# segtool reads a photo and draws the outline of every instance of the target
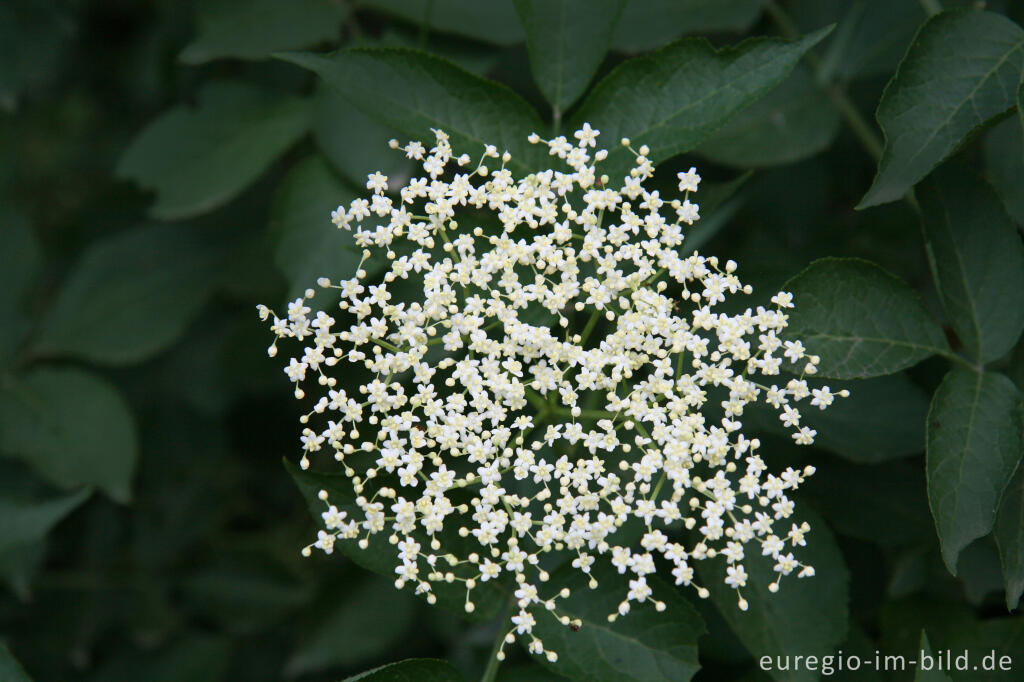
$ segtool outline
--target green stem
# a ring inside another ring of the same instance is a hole
[[[531,388],[527,387],[525,390],[525,396],[530,403],[542,414],[547,414],[549,410],[549,406],[547,400],[537,392]]]
[[[402,352],[402,350],[396,346],[388,342],[374,338],[368,339],[373,343],[379,346],[394,352]]]
[[[950,351],[940,352],[940,356],[956,364],[958,364],[974,372],[981,372],[985,370],[982,366],[973,364],[968,360],[955,352]]]
[[[595,310],[588,321],[581,335],[581,339],[580,343],[581,345],[585,343],[594,329],[602,314],[600,310]]]
[[[514,600],[510,600],[504,608],[501,615],[498,620],[498,634],[494,642],[487,665],[481,678],[481,682],[494,682],[501,662],[497,657],[498,653],[502,650],[505,634],[505,622],[508,620]]]
[[[883,151],[883,145],[871,126],[863,117],[841,87],[834,83],[826,86],[826,91],[835,107],[837,108],[851,130],[867,152],[876,162],[881,159]]]
[[[806,59],[814,72],[817,82],[821,83],[828,96],[854,134],[868,153],[877,161],[882,157],[883,145],[872,127],[856,108],[844,90],[838,85],[823,77],[824,66],[820,58],[814,52],[807,52]],[[800,32],[796,24],[774,0],[768,0],[765,9],[786,38],[792,40],[800,36]]]
[[[597,419],[615,419],[619,414],[609,411],[589,409],[581,409],[578,418]],[[571,416],[571,409],[563,408],[555,408],[551,413],[562,416]]]
[[[943,9],[939,0],[919,0],[921,7],[929,17],[940,13]]]

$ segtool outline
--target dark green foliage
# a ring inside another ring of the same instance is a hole
[[[795,294],[789,330],[821,358],[819,376],[852,394],[826,411],[803,410],[816,445],[797,449],[771,411],[749,410],[742,418],[771,470],[810,465],[818,470],[800,487],[797,518],[812,523],[805,554],[817,575],[786,578],[775,595],[766,589],[771,564],[750,555],[743,613],[715,561],[698,562],[695,581],[712,589],[706,602],[663,572],[650,582],[668,609],[638,608],[610,623],[606,617],[624,596],[622,577],[597,564],[598,590],[551,556],[549,584],[572,588],[558,612],[583,620],[576,632],[538,608],[536,632],[560,657],[554,663],[509,644],[497,680],[813,680],[817,672],[760,670],[761,656],[969,651],[1014,656],[1013,673],[843,671],[836,680],[1014,680],[1024,662],[1024,443],[1024,33],[1020,3],[898,0],[142,0],[10,0],[0,4],[0,681],[275,681],[454,682],[479,679],[503,633],[512,584],[492,580],[474,589],[475,611],[467,615],[463,586],[437,584],[438,609],[393,584],[395,548],[378,535],[365,552],[348,540],[331,557],[299,555],[316,536],[324,487],[338,506],[353,505],[352,486],[329,469],[298,469],[297,406],[254,306],[280,306],[323,277],[347,278],[363,257],[349,232],[334,229],[329,213],[362,193],[373,170],[404,182],[413,166],[388,140],[423,139],[440,127],[476,162],[482,140],[511,151],[516,175],[547,166],[552,159],[525,137],[568,135],[585,120],[601,131],[610,176],[633,163],[618,138],[650,146],[662,196],[674,195],[675,173],[698,166],[702,220],[687,231],[683,248],[738,261],[740,277],[755,288],[742,306],[766,305],[780,288]],[[444,544],[467,542],[446,527]]]

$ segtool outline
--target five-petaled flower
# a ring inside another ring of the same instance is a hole
[[[728,313],[718,308],[728,297],[753,293],[736,275],[737,263],[684,252],[684,227],[699,219],[699,206],[689,199],[702,181],[694,168],[677,176],[683,197],[669,199],[645,187],[655,171],[646,146],[631,150],[637,162],[624,179],[598,175],[608,151],[596,148],[599,132],[585,123],[573,138],[529,136],[566,164],[517,178],[507,166],[512,157],[487,144],[474,168],[468,154],[456,156],[448,136],[436,130],[434,146],[391,141],[426,172],[396,190],[380,172],[367,176],[369,196],[338,207],[330,218],[339,229],[350,230],[364,257],[356,271],[338,282],[323,276],[318,284],[333,295],[334,312],[311,312],[312,289],[290,304],[284,317],[260,306],[277,339],[297,339],[306,345],[284,368],[301,400],[312,383],[319,394],[302,417],[303,469],[324,452],[332,454],[352,486],[341,512],[322,490],[324,528],[312,546],[329,553],[346,542],[365,549],[374,536],[388,537],[394,548],[396,587],[411,586],[433,603],[438,583],[462,583],[467,611],[476,609],[470,595],[482,582],[509,580],[518,608],[506,641],[529,636],[529,650],[556,659],[533,630],[541,618],[556,618],[565,626],[579,626],[556,602],[569,596],[568,587],[549,584],[540,557],[552,551],[597,586],[592,570],[598,562],[625,576],[622,598],[610,621],[647,602],[664,610],[650,579],[664,563],[676,585],[692,586],[705,599],[711,591],[695,580],[694,564],[720,555],[727,560],[723,584],[737,591],[739,608],[748,608],[741,591],[754,579],[743,562],[750,556],[770,556],[775,572],[770,591],[788,574],[814,575],[790,550],[803,545],[810,526],[791,523],[795,505],[789,496],[814,468],[769,473],[757,439],[742,434],[745,407],[761,402],[776,410],[798,445],[812,443],[815,431],[801,424],[800,401],[824,410],[846,392],[807,386],[819,361],[799,340],[783,338],[794,297],[783,291],[770,298],[773,305]]]

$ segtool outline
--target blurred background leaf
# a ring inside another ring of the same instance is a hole
[[[133,229],[94,243],[74,266],[58,293],[31,347],[33,355],[45,357],[72,357],[107,364],[131,364],[150,357],[175,341],[205,303],[211,292],[214,272],[222,256],[214,246],[204,243],[201,236],[178,226],[153,226]]]
[[[127,502],[131,497],[131,483],[137,456],[137,438],[134,420],[122,395],[105,380],[83,370],[58,368],[41,368],[10,380],[0,393],[0,453],[23,460],[43,476],[60,487],[96,486],[119,502]]]
[[[741,618],[729,591],[687,606],[692,590],[659,583],[667,612],[636,612],[610,625],[602,618],[617,592],[577,590],[571,599],[589,624],[578,633],[548,621],[563,658],[551,669],[515,646],[497,674],[505,682],[625,675],[657,660],[698,682],[766,680],[755,657],[798,641],[866,656],[915,651],[925,630],[931,646],[1021,651],[1020,590],[1020,466],[993,511],[993,532],[962,547],[953,578],[943,561],[928,498],[924,444],[926,403],[964,347],[955,313],[942,322],[944,292],[932,284],[919,215],[908,200],[855,212],[878,167],[863,138],[887,82],[903,67],[884,97],[918,127],[965,104],[989,105],[964,128],[955,115],[927,147],[947,156],[992,184],[996,194],[947,178],[928,179],[934,199],[964,201],[953,231],[984,243],[985,291],[1006,302],[1019,293],[1002,284],[1016,243],[1003,216],[998,240],[987,239],[994,195],[1020,229],[1024,203],[1018,39],[1024,6],[1004,0],[943,12],[913,41],[927,14],[918,0],[631,0],[594,3],[443,0],[184,0],[9,0],[0,9],[0,513],[0,679],[71,680],[298,680],[479,679],[499,633],[503,586],[476,597],[475,619],[464,619],[464,589],[439,590],[440,610],[391,588],[393,566],[365,555],[301,558],[300,549],[314,538],[321,502],[311,518],[280,458],[297,459],[296,407],[277,363],[266,359],[270,336],[254,312],[257,302],[277,306],[323,277],[346,277],[361,256],[329,213],[363,191],[368,173],[382,169],[395,189],[415,168],[388,140],[424,139],[430,126],[449,128],[476,160],[483,139],[510,148],[517,174],[549,164],[548,151],[525,144],[525,134],[571,134],[567,121],[592,120],[622,170],[631,164],[617,137],[652,146],[660,165],[652,184],[665,196],[675,193],[676,173],[698,166],[702,220],[686,230],[685,248],[736,260],[755,293],[740,304],[754,308],[818,258],[864,258],[891,272],[847,280],[827,268],[796,294],[795,328],[854,331],[862,343],[822,343],[823,373],[847,377],[826,382],[852,392],[828,411],[805,414],[818,442],[797,451],[773,414],[744,414],[771,468],[813,465],[818,470],[800,489],[800,504],[816,509],[808,550],[820,541],[816,577],[784,583],[778,595],[746,594],[752,609]],[[987,347],[988,368],[1024,389],[1024,341],[1010,349],[1015,309],[1003,302],[1003,340]],[[295,49],[315,52],[329,79],[272,56]],[[611,673],[599,663],[610,651],[639,663]],[[1007,57],[987,77],[967,55]],[[619,636],[634,626],[657,650]],[[935,219],[926,187],[920,194],[928,219]],[[920,92],[903,87],[914,73],[922,77]],[[841,319],[851,300],[864,315]],[[999,444],[978,463],[987,471]],[[692,48],[694,60],[667,59]]]
[[[233,81],[207,84],[199,94],[196,108],[178,107],[166,113],[144,129],[125,152],[118,166],[118,175],[155,191],[157,200],[151,213],[159,219],[171,220],[196,216],[227,203],[261,174],[283,152],[307,131],[308,123],[307,103],[296,98],[278,96]]]
[[[294,0],[284,3],[273,0],[207,0],[198,4],[197,38],[183,49],[179,57],[185,63],[196,64],[224,57],[248,59],[264,59],[276,51],[302,48],[333,40],[338,37],[342,20],[348,8],[347,4],[332,0]]]

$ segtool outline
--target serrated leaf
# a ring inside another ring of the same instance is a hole
[[[311,626],[303,630],[298,645],[285,665],[284,674],[290,678],[338,667],[351,668],[380,657],[404,637],[412,624],[416,603],[411,593],[396,591],[392,579],[372,576],[348,591],[344,598],[332,600],[329,609],[325,609]]]
[[[1014,106],[1014,94],[1024,63],[1024,30],[1002,15],[972,9],[960,8],[945,11],[928,19],[918,32],[878,105],[876,117],[885,135],[886,145],[873,183],[858,205],[861,209],[899,199],[943,160],[953,153],[973,131]]]
[[[515,0],[515,6],[526,32],[527,44],[534,79],[555,113],[556,119],[577,100],[593,77],[605,56],[612,33],[625,5],[627,0]]]
[[[158,225],[133,229],[93,243],[75,264],[60,289],[33,342],[32,353],[38,356],[74,357],[111,365],[131,364],[146,359],[167,347],[179,337],[206,301],[215,283],[213,276],[220,257],[217,250],[203,243],[199,236],[178,226]]]
[[[179,60],[189,64],[197,64],[224,57],[232,57],[257,60],[269,57],[275,51],[304,48],[326,41],[337,40],[340,36],[340,25],[349,5],[331,0],[226,0],[206,0],[197,5],[197,37],[180,53]]]
[[[607,615],[616,613],[628,590],[627,579],[604,561],[593,567],[592,574],[598,581],[598,588],[591,590],[588,586],[589,578],[577,569],[565,565],[552,575],[551,584],[569,587],[570,597],[558,601],[558,614],[581,619],[582,625],[577,632],[560,623],[555,615],[542,609],[535,609],[536,624],[533,630],[543,641],[545,648],[558,652],[558,660],[553,664],[540,655],[533,658],[552,671],[572,679],[605,682],[629,681],[650,682],[661,680],[689,680],[700,668],[697,655],[697,641],[706,630],[703,620],[693,606],[679,595],[676,588],[655,576],[647,577],[654,592],[653,598],[666,602],[666,611],[658,612],[649,604],[640,605],[610,624]]]
[[[763,4],[762,0],[629,0],[613,35],[612,47],[618,51],[639,52],[661,46],[683,35],[723,32],[745,32],[759,18]]]
[[[933,396],[928,418],[926,453],[929,501],[942,549],[943,560],[952,574],[956,575],[957,558],[964,547],[992,530],[1001,496],[1021,458],[1023,424],[1021,394],[1009,379],[999,374],[955,367],[945,377]]]
[[[464,679],[452,665],[443,660],[421,658],[423,659],[408,659],[403,661],[387,664],[345,679],[344,682],[463,682]]]
[[[356,48],[340,51],[330,58],[307,53],[286,53],[280,57],[316,73],[326,82],[371,117],[431,147],[434,140],[430,128],[440,129],[449,134],[456,151],[479,154],[487,143],[511,151],[513,158],[509,165],[523,171],[532,170],[541,155],[537,147],[526,142],[530,133],[543,128],[535,110],[516,93],[504,86],[471,73],[440,57],[412,50],[396,48]]]
[[[125,401],[118,391],[105,381],[86,371],[67,368],[40,368],[13,379],[0,390],[0,453],[23,460],[43,477],[61,487],[96,486],[119,502],[127,502],[131,496],[131,483],[137,456],[137,441],[134,421]]]
[[[1022,123],[1014,118],[1008,118],[996,125],[986,134],[983,146],[985,165],[985,177],[994,187],[1007,211],[1019,227],[1024,227],[1024,142],[1022,142]]]
[[[229,202],[263,173],[270,164],[306,132],[308,125],[307,103],[295,97],[271,93],[237,83],[224,82],[208,84],[200,91],[196,108],[180,106],[168,111],[149,124],[133,141],[118,163],[117,175],[156,192],[156,202],[150,212],[159,219],[168,220],[190,217],[208,212]]]
[[[300,296],[305,289],[316,286],[318,278],[327,277],[335,281],[354,277],[361,259],[360,250],[355,246],[351,231],[338,229],[331,221],[331,212],[340,205],[347,205],[357,195],[340,181],[322,157],[310,156],[298,163],[288,174],[277,190],[271,214],[271,232],[274,243],[274,260],[289,282],[289,298]]]
[[[998,547],[1003,577],[1006,589],[1006,604],[1009,611],[1016,609],[1024,592],[1024,460],[1018,466],[1015,474],[1004,491],[1000,502],[993,533]]]
[[[923,224],[930,264],[938,293],[957,335],[975,361],[981,365],[1001,357],[1013,347],[1024,328],[1024,244],[994,191],[980,178],[967,169],[948,163],[919,187],[918,196],[923,212]]]
[[[31,679],[17,660],[10,652],[5,644],[0,641],[0,678],[6,682],[32,682]]]
[[[720,130],[697,148],[696,152],[717,163],[744,168],[760,167],[792,163],[813,156],[829,146],[838,130],[839,124],[838,112],[825,93],[814,83],[808,70],[798,65],[781,85],[735,116]]]
[[[921,630],[918,661],[920,664],[915,674],[914,678],[915,682],[950,682],[950,677],[939,670],[929,641],[925,631]],[[926,655],[931,664],[925,668],[924,658]]]
[[[12,549],[38,542],[62,519],[85,500],[90,494],[90,490],[84,489],[64,496],[43,500],[23,500],[0,497],[0,553],[6,552]]]
[[[805,564],[815,566],[815,576],[799,579],[794,574],[782,580],[778,593],[771,593],[767,587],[780,575],[773,571],[774,561],[769,557],[760,556],[760,552],[748,552],[743,564],[749,576],[742,593],[749,604],[749,610],[745,612],[738,610],[736,591],[722,583],[725,572],[722,558],[696,562],[698,574],[711,593],[711,600],[747,649],[755,658],[791,655],[795,650],[810,655],[830,655],[846,637],[848,622],[848,572],[841,554],[826,524],[805,508],[797,510],[797,518],[786,519],[786,526],[806,520],[811,524],[806,546],[797,548],[793,555]],[[806,669],[786,671],[767,670],[774,679],[787,681],[818,680],[818,673]]]
[[[490,0],[483,2],[476,0],[359,0],[359,6],[375,9],[416,24],[429,26],[433,30],[463,36],[487,43],[506,46],[522,43],[525,35],[516,15],[512,0]]]
[[[934,354],[949,354],[949,349],[941,328],[929,314],[919,297],[906,283],[874,264],[860,259],[825,258],[813,262],[808,268],[785,284],[783,289],[794,294],[794,308],[790,310],[786,337],[801,339],[812,353],[820,356],[819,376],[844,379],[861,378],[891,374],[911,366]]]
[[[355,503],[355,496],[350,479],[345,475],[305,471],[285,459],[284,466],[296,483],[316,522],[321,524],[321,514],[327,507],[318,497],[319,490],[327,490],[331,504],[348,513],[350,518],[356,518],[362,512]],[[433,581],[432,589],[437,598],[437,604],[464,616],[469,620],[485,621],[497,615],[506,599],[505,591],[492,581],[479,583],[472,593],[476,609],[470,614],[465,614],[466,589],[461,585]],[[359,549],[357,540],[338,540],[333,547],[361,567],[394,580],[394,568],[402,562],[397,557],[398,550],[389,543],[385,533],[377,533],[368,538],[369,544],[366,549]],[[438,555],[450,553],[460,556],[469,554],[469,541],[459,536],[456,529],[450,524],[434,536],[442,543]],[[431,540],[418,530],[412,534],[425,547]]]
[[[624,61],[598,83],[581,105],[574,118],[576,128],[586,121],[601,132],[603,144],[609,149],[608,159],[600,168],[614,178],[620,177],[633,166],[632,154],[617,143],[626,136],[636,145],[646,144],[651,148],[650,159],[655,163],[692,149],[707,139],[735,114],[781,83],[803,55],[830,32],[830,27],[789,42],[773,38],[753,38],[734,47],[717,50],[705,39],[683,39],[656,52]]]

